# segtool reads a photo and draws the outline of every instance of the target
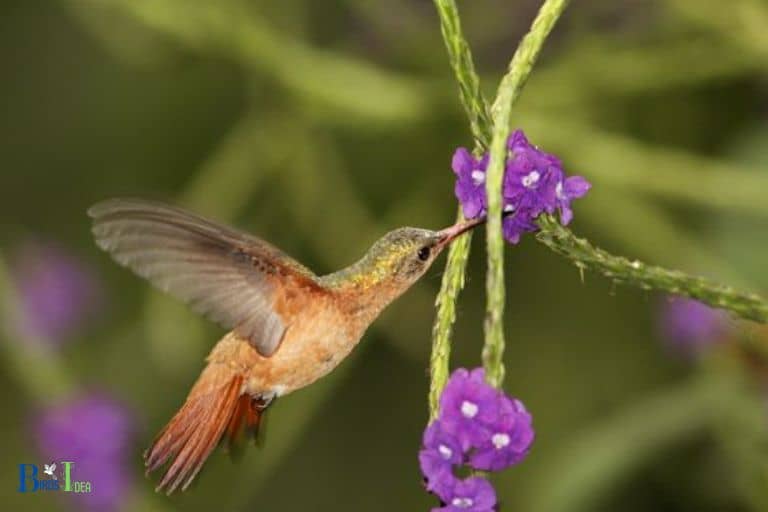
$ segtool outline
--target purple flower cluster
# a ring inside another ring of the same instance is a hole
[[[510,243],[517,244],[523,232],[532,232],[538,229],[535,220],[543,212],[551,214],[559,209],[561,224],[566,225],[574,218],[570,202],[585,195],[591,187],[590,183],[582,176],[566,176],[560,160],[553,155],[543,152],[529,142],[521,130],[516,130],[510,136],[507,143],[508,152],[503,183],[503,210],[505,214],[503,225],[504,236]],[[485,180],[489,157],[487,153],[477,159],[464,147],[456,150],[452,160],[452,167],[456,176],[455,193],[467,218],[476,218],[486,214],[487,204]]]
[[[660,317],[660,330],[664,340],[677,352],[686,355],[693,355],[723,340],[728,335],[732,328],[727,314],[721,310],[714,309],[696,300],[677,297],[670,297],[664,302]]]
[[[94,315],[98,308],[101,292],[98,280],[89,267],[65,250],[53,244],[36,242],[30,242],[23,245],[17,254],[16,263],[12,268],[15,283],[19,297],[20,312],[19,327],[25,335],[41,339],[52,344],[60,343],[81,328],[84,322]]]
[[[482,477],[471,477],[462,481],[454,475],[454,469],[460,466],[467,465],[476,470],[499,471],[521,462],[527,454],[534,439],[531,416],[520,401],[509,397],[486,383],[483,368],[470,371],[460,368],[452,374],[441,396],[439,416],[424,432],[423,447],[419,454],[420,465],[429,491],[438,496],[445,505],[432,512],[491,512],[496,504],[496,495],[490,483]]]
[[[78,509],[91,512],[109,512],[119,510],[128,497],[132,483],[130,471],[130,451],[134,430],[132,417],[124,407],[104,395],[92,394],[82,396],[46,409],[37,418],[33,429],[38,447],[46,462],[73,461],[77,479],[90,481],[92,487],[90,493],[70,493],[78,502]]]

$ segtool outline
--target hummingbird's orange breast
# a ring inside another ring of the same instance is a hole
[[[279,396],[308,385],[327,374],[345,358],[360,339],[362,332],[356,333],[350,332],[349,319],[344,313],[334,295],[327,294],[305,302],[292,316],[283,339],[279,348],[273,356],[266,358],[257,354],[256,360],[250,370],[247,385],[249,392],[273,391]]]
[[[208,361],[222,363],[245,377],[242,391],[256,397],[270,395],[281,396],[308,385],[329,373],[347,356],[360,340],[366,329],[388,303],[403,290],[391,283],[385,283],[374,287],[350,287],[331,289],[319,286],[309,287],[296,282],[296,286],[284,286],[278,290],[274,307],[286,328],[283,339],[274,354],[267,357],[260,354],[248,340],[238,335],[236,329],[228,334],[213,348]]]
[[[246,376],[243,391],[255,396],[266,394],[284,395],[308,385],[329,373],[346,357],[356,345],[369,325],[388,301],[369,300],[374,297],[381,299],[388,295],[384,289],[378,294],[365,294],[366,300],[356,294],[342,294],[325,290],[309,295],[299,294],[278,302],[276,309],[284,320],[287,327],[284,337],[277,351],[270,357],[261,356],[247,340],[240,337],[234,331],[227,334],[213,349],[208,360],[225,363],[233,369]]]

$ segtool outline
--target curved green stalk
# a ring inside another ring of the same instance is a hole
[[[536,238],[554,251],[568,258],[579,268],[597,272],[617,283],[632,285],[647,290],[655,289],[692,298],[714,307],[730,311],[741,317],[763,323],[768,322],[768,304],[760,297],[754,294],[740,292],[728,286],[718,284],[703,278],[691,276],[682,272],[648,265],[639,261],[613,255],[590,244],[587,240],[577,237],[550,215],[543,215],[537,220],[541,229]]]

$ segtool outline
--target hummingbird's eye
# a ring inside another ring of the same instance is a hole
[[[426,261],[429,259],[430,253],[430,248],[426,246],[419,249],[417,254],[418,258],[422,261]]]

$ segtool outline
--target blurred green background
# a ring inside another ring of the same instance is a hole
[[[431,2],[424,0],[354,1],[4,0],[0,5],[0,242],[6,310],[12,312],[14,271],[30,238],[61,247],[94,273],[102,289],[99,309],[64,342],[41,347],[14,328],[15,314],[6,315],[2,331],[0,504],[3,510],[64,510],[81,507],[54,493],[17,493],[19,462],[44,462],[31,434],[32,411],[64,401],[74,389],[100,390],[127,404],[136,427],[127,462],[132,485],[124,510],[342,511],[429,510],[436,502],[423,491],[416,456],[425,422],[430,336],[442,262],[376,321],[352,356],[326,379],[277,403],[270,413],[266,443],[234,462],[218,450],[189,492],[169,498],[152,493],[153,482],[143,477],[140,453],[179,406],[221,331],[112,262],[92,244],[85,209],[102,198],[130,195],[167,200],[253,232],[286,250],[320,274],[354,262],[383,232],[404,224],[438,229],[452,222],[456,209],[450,159],[455,147],[472,145]],[[585,175],[595,187],[577,206],[573,230],[613,252],[699,273],[757,291],[768,289],[768,2],[757,0],[584,0],[573,2],[553,34],[512,116],[535,144],[562,157],[569,173]],[[740,347],[768,344],[756,326],[735,324],[732,342],[694,360],[676,357],[658,333],[659,295],[618,286],[578,271],[529,237],[507,251],[507,391],[525,402],[533,415],[538,440],[526,462],[494,478],[503,510],[528,512],[589,511],[768,511],[768,421],[759,364],[746,365]],[[477,0],[458,3],[488,98],[538,7],[538,0]],[[484,239],[476,236],[454,339],[454,366],[480,363],[484,301]]]

